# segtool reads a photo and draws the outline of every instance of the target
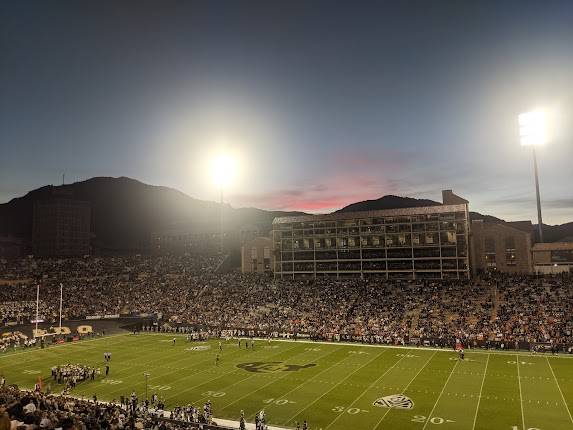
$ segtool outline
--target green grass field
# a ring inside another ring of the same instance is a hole
[[[180,335],[175,346],[171,344],[172,335],[140,334],[114,336],[49,348],[7,353],[0,356],[0,370],[9,382],[30,389],[39,375],[49,382],[51,366],[71,362],[104,367],[103,352],[112,351],[110,377],[80,384],[71,392],[77,396],[91,397],[95,392],[100,400],[112,400],[135,389],[140,399],[145,397],[144,372],[149,372],[149,396],[153,392],[164,398],[168,407],[211,400],[215,417],[237,420],[242,408],[249,421],[254,421],[254,414],[264,407],[270,425],[293,427],[296,420],[308,419],[311,429],[348,429],[555,430],[573,429],[573,358],[522,354],[490,353],[468,351],[464,361],[458,360],[455,352],[430,350],[278,341],[256,341],[254,350],[239,349],[236,340],[224,342],[219,367],[214,364],[219,342],[189,343]],[[408,399],[386,397],[404,394]],[[387,408],[390,401],[396,402],[395,407]]]

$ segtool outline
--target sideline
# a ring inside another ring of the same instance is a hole
[[[271,342],[286,342],[329,345],[342,345],[360,347],[383,348],[409,350],[422,350],[453,353],[457,352],[450,348],[442,348],[422,346],[406,345],[371,344],[355,342],[316,341],[312,340],[302,339],[271,338]],[[467,348],[465,353],[471,353],[493,355],[504,355],[515,356],[516,353],[523,356],[573,359],[573,354],[557,353],[558,354],[538,353],[533,353],[522,350],[506,350],[502,351],[498,350],[485,350],[481,348]],[[154,332],[148,332],[140,331],[137,335],[152,335],[177,336],[185,336],[188,334],[182,333]],[[253,337],[254,340],[268,342],[268,337],[261,338],[259,337]],[[205,343],[215,339],[221,339],[216,337],[212,337],[206,341],[193,341],[199,343]],[[240,336],[241,339],[250,339],[250,336]],[[229,339],[239,339],[236,336]]]

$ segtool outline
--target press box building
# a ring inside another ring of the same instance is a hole
[[[274,258],[274,277],[294,279],[327,277],[340,278],[380,277],[388,279],[466,279],[470,277],[469,260],[469,222],[468,201],[455,195],[451,190],[444,190],[442,205],[357,212],[344,212],[322,215],[309,215],[277,218],[273,221],[272,242]]]

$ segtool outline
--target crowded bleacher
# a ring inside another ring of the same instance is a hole
[[[455,337],[471,347],[486,343],[511,348],[527,343],[548,343],[565,346],[573,343],[571,280],[563,277],[539,279],[527,276],[498,276],[465,281],[389,281],[382,279],[358,280],[337,280],[327,279],[312,281],[275,280],[271,278],[234,272],[223,274],[214,273],[221,257],[174,256],[154,257],[135,256],[127,257],[50,260],[26,259],[0,262],[0,274],[11,283],[0,288],[0,321],[5,322],[27,323],[35,317],[36,284],[41,284],[39,318],[48,322],[56,322],[59,315],[59,294],[60,282],[65,286],[64,319],[80,319],[95,315],[152,316],[156,321],[155,329],[160,330],[164,323],[173,330],[181,326],[205,329],[215,334],[223,330],[237,330],[260,336],[296,335],[325,340],[351,340],[374,343],[450,345]]]

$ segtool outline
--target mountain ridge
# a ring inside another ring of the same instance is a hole
[[[123,176],[117,178],[100,176],[66,185],[48,185],[40,187],[0,205],[0,235],[8,235],[31,240],[34,202],[55,198],[67,198],[89,201],[92,207],[93,248],[114,250],[118,252],[143,252],[148,249],[152,232],[164,229],[193,227],[202,231],[213,231],[218,228],[220,215],[220,203],[197,199],[170,187],[146,184],[138,180]],[[270,231],[273,218],[281,216],[305,215],[304,212],[266,210],[252,207],[234,208],[225,203],[223,210],[226,227],[229,231],[237,231],[244,226],[253,225],[263,235]],[[388,195],[381,198],[352,203],[333,213],[442,205],[432,200]],[[555,226],[544,226],[546,241],[555,241],[573,236],[573,222]],[[506,222],[493,216],[470,211],[471,220],[482,219],[486,222]]]

